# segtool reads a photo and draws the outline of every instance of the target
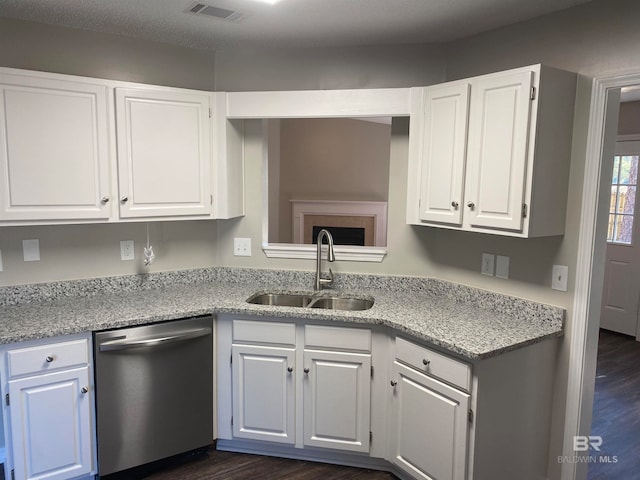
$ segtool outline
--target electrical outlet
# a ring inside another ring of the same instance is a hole
[[[121,259],[123,261],[135,260],[134,243],[132,239],[127,241],[120,241]]]
[[[551,288],[555,290],[564,291],[566,292],[568,289],[568,266],[560,265],[553,265],[552,274],[552,279]]]
[[[39,240],[37,239],[30,239],[28,240],[23,240],[23,257],[25,262],[34,261],[40,261],[40,257]]]
[[[498,255],[496,256],[495,275],[496,277],[504,279],[509,279],[509,273],[510,257],[506,256]]]
[[[489,276],[493,276],[495,271],[495,255],[486,253],[482,253],[482,257],[481,274]]]
[[[251,238],[234,238],[234,256],[251,256]]]

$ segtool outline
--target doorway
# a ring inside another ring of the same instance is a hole
[[[583,186],[578,252],[579,261],[576,270],[576,280],[573,310],[573,322],[568,327],[570,339],[569,372],[563,453],[569,456],[583,456],[591,454],[576,447],[576,440],[588,439],[591,430],[602,296],[603,290],[606,247],[611,191],[611,177],[616,139],[621,89],[640,85],[640,73],[594,79],[589,118],[586,159]],[[588,461],[563,463],[561,479],[566,480],[582,480],[587,478]]]
[[[638,314],[640,303],[640,221],[637,214],[640,203],[640,196],[637,191],[640,153],[640,141],[622,139],[619,134],[616,144],[611,184],[611,193],[605,262],[604,281],[600,327],[608,330],[640,339],[638,335]],[[632,105],[638,116],[638,127],[640,131],[640,101],[621,105],[620,121],[624,120],[622,116],[623,107]],[[623,125],[619,124],[619,131]]]
[[[640,90],[625,89],[622,93],[612,171],[609,175],[611,185],[604,273],[604,283],[598,343],[593,409],[590,437],[601,443],[598,450],[590,451],[590,460],[587,473],[588,480],[604,480],[612,478],[633,478],[640,469],[637,454],[640,449],[640,377],[637,373],[637,366],[640,362],[640,343],[636,341],[638,330],[638,311],[640,300],[640,222],[638,218],[640,197],[637,193],[640,149],[640,100],[637,96]]]

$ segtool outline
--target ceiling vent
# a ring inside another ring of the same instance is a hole
[[[197,15],[207,16],[234,23],[239,23],[250,15],[248,13],[219,6],[209,5],[198,2],[193,2],[186,8],[185,12]]]

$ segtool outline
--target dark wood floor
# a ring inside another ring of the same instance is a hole
[[[590,455],[604,456],[618,463],[589,462],[588,480],[640,480],[640,342],[635,341],[635,338],[604,330],[600,331],[594,402],[594,408],[591,435],[601,436],[603,441],[600,452],[590,451]]]
[[[390,473],[357,468],[255,455],[219,451],[211,448],[186,457],[179,457],[151,466],[143,467],[119,474],[110,475],[102,478],[107,480],[184,480],[311,480],[398,480],[395,476]]]

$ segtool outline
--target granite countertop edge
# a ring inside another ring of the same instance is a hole
[[[276,307],[250,304],[245,301],[252,293],[268,291],[308,291],[305,272],[298,278],[280,278],[281,282],[270,288],[278,278],[259,279],[241,271],[236,279],[228,268],[203,277],[198,271],[199,280],[194,282],[161,282],[152,288],[106,288],[90,295],[77,295],[77,287],[71,288],[72,294],[56,285],[56,294],[33,300],[0,306],[0,345],[72,334],[112,329],[203,315],[232,315],[373,324],[392,328],[396,332],[433,345],[443,350],[469,360],[485,359],[552,338],[562,337],[564,330],[564,309],[433,279],[409,279],[408,284],[404,277],[378,278],[357,282],[346,280],[340,287],[339,294],[374,297],[375,301],[372,309],[354,312],[291,307]],[[33,299],[33,290],[29,289],[28,296]]]

